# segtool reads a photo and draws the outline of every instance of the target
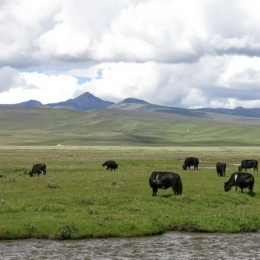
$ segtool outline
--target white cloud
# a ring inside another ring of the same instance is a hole
[[[52,75],[50,76],[45,74],[35,73],[21,73],[20,75],[24,80],[23,84],[18,85],[5,92],[0,94],[0,103],[9,104],[19,103],[25,101],[32,99],[39,101],[44,104],[49,103],[54,103],[62,101],[73,98],[73,94],[77,86],[77,79],[74,77],[63,75],[58,76]]]
[[[80,94],[88,91],[97,96],[103,99],[115,101],[119,101],[128,97],[132,97],[140,99],[144,99],[149,102],[163,105],[163,104],[183,106],[187,106],[186,102],[182,102],[182,98],[186,96],[190,96],[190,87],[197,89],[201,88],[201,91],[205,91],[207,87],[206,81],[207,82],[218,79],[219,73],[221,72],[220,63],[223,65],[223,61],[219,60],[219,62],[215,65],[216,60],[211,60],[208,58],[203,60],[198,64],[183,64],[179,65],[173,64],[160,64],[152,62],[142,63],[105,63],[100,65],[102,69],[102,79],[94,79],[90,82],[83,84],[77,94]],[[194,102],[199,101],[199,99],[195,97]],[[219,71],[215,71],[217,66],[219,66]],[[201,106],[201,101],[197,104]]]
[[[22,75],[16,70],[12,68],[8,67],[4,67],[0,68],[0,93],[8,90],[11,88],[15,88],[25,84],[25,81]]]
[[[42,33],[50,28],[54,25],[55,21],[54,17],[59,8],[59,3],[61,4],[62,0],[51,1],[51,0],[42,1],[20,0],[16,0],[14,1],[6,1],[2,7],[1,5],[0,16],[0,46],[1,50],[0,57],[0,66],[12,66],[17,68],[31,66],[40,63],[34,55],[35,47],[35,41]]]
[[[85,0],[72,1],[68,0],[15,0],[13,1],[1,1],[0,20],[0,103],[15,103],[34,99],[46,103],[63,101],[87,91],[103,99],[111,101],[119,101],[125,98],[134,97],[156,104],[186,107],[207,107],[260,106],[260,95],[257,91],[260,81],[260,27],[259,13],[260,5],[257,0],[228,0],[200,0],[196,1],[184,0],[99,0],[95,1]],[[78,78],[86,78],[87,82],[83,83]]]
[[[260,87],[260,58],[256,57],[237,56],[233,56],[230,60],[226,69],[220,76],[218,84],[222,86],[226,86],[228,88],[243,89],[247,89],[251,86],[254,85],[258,87],[259,85]]]
[[[206,100],[204,99],[202,91],[198,89],[190,89],[186,96],[184,96],[182,100],[182,104],[185,106],[189,106],[191,108],[200,108],[205,106]]]

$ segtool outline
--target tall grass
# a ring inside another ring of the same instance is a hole
[[[55,149],[50,147],[34,149],[8,148],[0,150],[0,175],[5,175],[0,180],[1,189],[0,200],[0,239],[11,239],[35,237],[40,238],[58,239],[119,236],[137,236],[159,234],[168,230],[179,230],[213,232],[224,232],[257,231],[260,227],[260,221],[257,211],[260,201],[259,172],[252,173],[255,177],[254,198],[248,195],[247,190],[243,193],[234,189],[227,193],[224,192],[223,184],[237,168],[242,159],[251,158],[259,159],[259,149],[247,147],[185,148],[175,147],[171,148],[123,147],[60,147]],[[152,197],[152,191],[147,180],[153,170],[174,171],[181,175],[184,188],[182,196],[173,196],[173,191],[169,189],[158,191],[157,197]],[[181,166],[186,156],[196,156],[200,159],[199,171],[191,170],[183,171]],[[28,173],[34,163],[47,163],[47,174],[43,176],[30,177]],[[217,161],[225,161],[227,165],[227,177],[218,177],[214,167]],[[104,161],[110,159],[115,161],[120,165],[117,171],[106,171],[106,168],[101,166]]]

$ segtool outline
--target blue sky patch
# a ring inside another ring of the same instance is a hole
[[[22,72],[33,73],[34,72],[43,73],[47,70],[46,69],[45,67],[30,67],[26,69],[22,69],[18,71]]]
[[[77,83],[81,85],[82,84],[87,83],[85,82],[89,82],[93,79],[89,77],[76,77],[78,81]]]
[[[97,73],[97,77],[94,79],[102,79],[102,74],[103,68],[99,69],[98,69]]]

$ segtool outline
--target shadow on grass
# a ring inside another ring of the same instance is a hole
[[[253,191],[251,195],[249,190],[247,194],[252,197],[255,197],[256,193],[254,192]]]
[[[175,197],[175,195],[173,194],[169,194],[165,195],[161,195],[161,197],[167,198],[171,197]]]

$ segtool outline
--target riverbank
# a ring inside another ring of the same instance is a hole
[[[233,188],[230,192],[224,193],[223,182],[228,180],[231,174],[237,170],[237,165],[244,159],[259,159],[259,149],[248,147],[184,147],[148,147],[96,147],[56,147],[52,148],[42,147],[12,147],[0,149],[0,175],[4,175],[0,180],[2,192],[0,196],[0,211],[2,220],[0,224],[0,239],[42,238],[49,239],[73,239],[103,237],[130,237],[160,234],[168,230],[178,230],[208,232],[253,232],[260,229],[260,221],[256,210],[259,206],[259,173],[250,171],[255,177],[254,197],[249,196],[246,188],[243,194]],[[183,196],[174,196],[171,189],[159,190],[157,197],[152,197],[152,190],[147,182],[153,170],[172,171],[180,174],[183,184]],[[47,163],[47,174],[43,176],[30,177],[28,173],[34,163]],[[182,169],[183,160],[189,156],[195,156],[199,158],[200,162],[198,171],[191,169],[186,171]],[[215,170],[215,163],[224,160],[227,164],[227,177],[218,177]],[[107,160],[115,160],[119,165],[117,171],[108,171],[100,165]]]

